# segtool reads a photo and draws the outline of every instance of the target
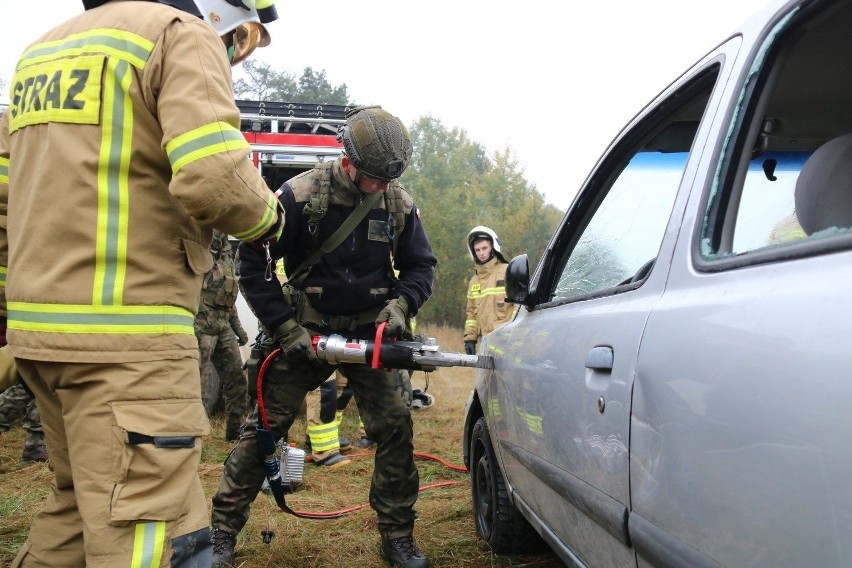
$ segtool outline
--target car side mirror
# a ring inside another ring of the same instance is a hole
[[[508,265],[506,272],[505,288],[507,300],[512,303],[521,304],[525,303],[529,294],[529,263],[527,254],[523,254],[513,258]]]

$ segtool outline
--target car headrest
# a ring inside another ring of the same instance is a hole
[[[800,224],[808,235],[833,227],[844,228],[852,227],[852,134],[847,134],[833,139],[819,147],[805,163],[796,182],[795,193],[795,211]]]

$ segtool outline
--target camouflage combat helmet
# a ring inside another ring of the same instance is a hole
[[[368,176],[383,181],[390,181],[400,177],[407,166],[412,154],[412,145],[408,131],[399,119],[378,106],[358,106],[347,112],[345,124],[339,128],[337,137],[344,147],[345,152],[354,167]]]

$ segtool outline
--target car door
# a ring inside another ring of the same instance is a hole
[[[852,59],[852,1],[793,3],[767,24],[745,35],[751,57],[743,63],[717,140],[709,146],[706,184],[691,196],[664,296],[650,315],[636,368],[631,439],[632,510],[628,530],[642,566],[676,565],[746,567],[852,567],[852,491],[849,480],[852,469],[852,293],[852,183],[852,87],[847,65]]]
[[[528,302],[513,322],[488,337],[487,348],[498,354],[489,393],[488,418],[508,480],[520,509],[530,511],[568,547],[560,553],[568,561],[598,566],[625,566],[635,562],[628,540],[630,407],[636,356],[648,314],[663,294],[671,251],[688,191],[696,172],[694,154],[719,102],[720,85],[724,85],[726,54],[736,53],[736,38],[699,63],[690,73],[670,88],[627,128],[600,162],[563,221],[539,267]]]

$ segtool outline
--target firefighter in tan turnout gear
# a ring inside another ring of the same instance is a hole
[[[208,507],[198,474],[202,437],[210,427],[200,399],[198,345],[192,328],[203,275],[213,264],[208,248],[213,228],[260,246],[279,235],[283,218],[276,199],[248,158],[249,147],[239,131],[239,112],[232,98],[230,65],[270,39],[262,24],[277,18],[270,0],[237,7],[224,0],[125,1],[83,0],[85,11],[43,35],[21,55],[10,84],[11,104],[0,122],[0,270],[6,285],[0,288],[0,316],[8,316],[8,346],[24,381],[37,398],[55,480],[51,491],[13,565],[27,567],[210,566]]]
[[[505,301],[505,276],[507,263],[502,254],[499,239],[493,230],[484,226],[476,226],[467,235],[467,246],[475,266],[475,272],[468,284],[464,338],[466,354],[476,354],[476,344],[481,337],[508,322],[514,314],[514,306]]]

